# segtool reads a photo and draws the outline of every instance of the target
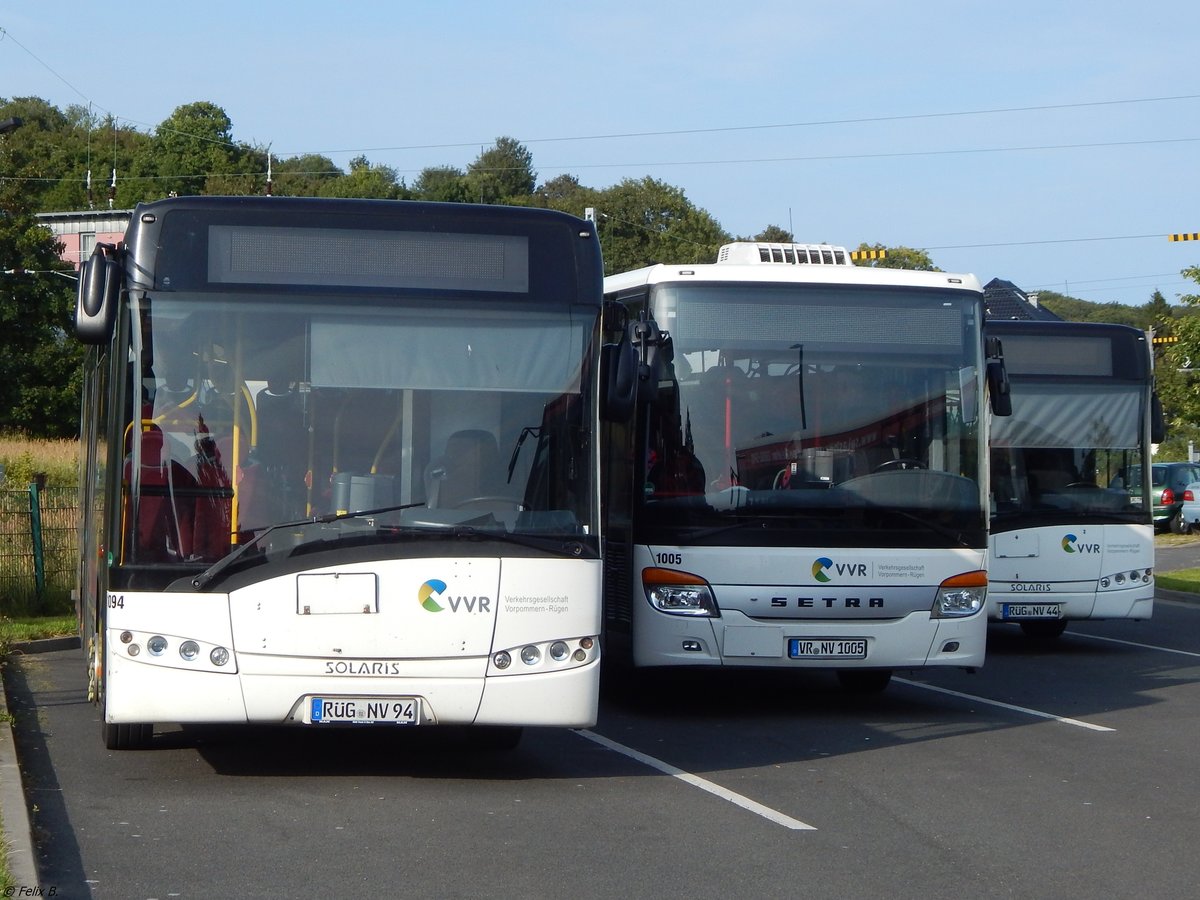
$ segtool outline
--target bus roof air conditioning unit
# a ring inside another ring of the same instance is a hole
[[[777,263],[795,265],[853,265],[848,251],[844,247],[827,244],[808,244],[753,242],[737,242],[723,245],[718,252],[717,264],[743,264]]]

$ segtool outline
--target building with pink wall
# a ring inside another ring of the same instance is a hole
[[[39,223],[49,228],[63,245],[60,256],[78,270],[82,261],[89,257],[96,243],[116,243],[122,240],[127,226],[132,216],[132,210],[120,210],[107,209],[66,212],[39,213],[36,217]]]

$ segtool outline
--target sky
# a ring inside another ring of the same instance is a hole
[[[568,172],[595,189],[648,176],[678,187],[733,235],[750,236],[774,223],[803,241],[924,248],[942,270],[1008,279],[1026,291],[1053,290],[1094,301],[1143,305],[1159,289],[1169,302],[1200,289],[1179,270],[1200,264],[1200,241],[1171,242],[1170,234],[1200,232],[1200,80],[1196,79],[1200,4],[1189,2],[978,2],[974,0],[766,4],[612,0],[589,3],[395,0],[391,2],[125,2],[113,7],[65,0],[0,8],[0,98],[39,97],[60,108],[79,103],[149,133],[182,104],[208,100],[227,111],[235,140],[270,149],[277,158],[320,152],[345,169],[356,155],[392,168],[410,184],[426,166],[466,166],[501,136],[513,137],[530,149],[539,183]]]

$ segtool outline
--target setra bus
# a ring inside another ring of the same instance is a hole
[[[597,714],[601,585],[597,428],[605,410],[631,408],[632,394],[601,389],[601,371],[632,385],[630,341],[601,345],[602,265],[593,223],[547,210],[394,201],[187,197],[140,205],[120,246],[99,246],[81,273],[75,331],[87,345],[82,427],[80,625],[93,699],[99,704],[106,746],[117,749],[147,746],[156,723],[289,723],[326,729],[343,725],[476,725],[496,743],[514,742],[524,725],[589,726]]]
[[[652,378],[640,386],[633,422],[606,425],[605,637],[607,658],[641,666],[717,666],[831,669],[852,690],[883,690],[895,669],[980,666],[985,654],[988,384],[1000,413],[1006,398],[1002,359],[984,353],[982,292],[974,276],[857,267],[841,246],[741,242],[722,246],[716,264],[656,265],[605,278],[605,293],[659,332]]]
[[[1150,500],[1151,441],[1162,441],[1162,412],[1154,392],[1151,351],[1144,331],[1117,324],[989,319],[984,330],[1001,341],[1011,382],[1012,416],[995,423],[991,433],[991,551],[989,565],[989,616],[993,621],[1017,623],[1030,637],[1057,638],[1071,619],[1149,618],[1154,608],[1154,540]]]

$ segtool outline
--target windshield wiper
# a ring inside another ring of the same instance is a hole
[[[457,539],[482,540],[490,539],[519,545],[567,556],[578,557],[583,555],[585,547],[582,541],[572,538],[553,538],[521,532],[510,532],[502,528],[494,530],[470,525],[457,525],[448,533],[449,537]]]
[[[278,530],[313,525],[329,524],[338,521],[384,514],[426,505],[422,502],[388,506],[366,510],[317,516],[286,523],[281,523],[270,526],[255,535],[253,539],[225,556],[196,576],[191,579],[191,586],[198,590],[211,583],[214,578],[257,545],[268,535]]]

